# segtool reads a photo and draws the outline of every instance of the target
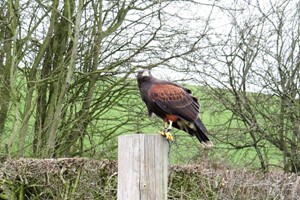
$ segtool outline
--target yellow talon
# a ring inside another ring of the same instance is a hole
[[[167,140],[172,142],[174,139],[171,133],[170,132],[166,132],[165,135]]]
[[[160,131],[160,133],[159,131],[160,135],[166,137],[167,140],[172,142],[174,139],[171,133],[167,131]]]
[[[171,133],[172,125],[172,121],[169,121],[170,125],[169,123],[169,126],[167,122],[164,123],[164,127],[165,127],[164,131],[159,132],[162,136],[166,137],[167,140],[172,142],[174,139]]]
[[[162,136],[166,136],[166,133],[164,131],[160,131],[159,134]]]

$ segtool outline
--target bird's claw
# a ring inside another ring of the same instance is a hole
[[[171,133],[170,132],[166,132],[165,135],[167,140],[172,142],[174,139]]]
[[[172,135],[169,130],[164,130],[166,131],[162,131],[159,133],[167,139],[167,140],[172,142],[174,139]]]

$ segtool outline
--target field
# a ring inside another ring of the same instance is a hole
[[[206,150],[200,147],[198,140],[194,137],[191,137],[185,132],[174,129],[175,141],[171,146],[172,150],[171,163],[176,164],[187,164],[201,162],[201,160],[216,160],[231,167],[249,167],[253,169],[259,169],[259,161],[256,152],[254,148],[246,148],[236,149],[229,145],[223,142],[218,140],[222,134],[226,134],[224,130],[227,126],[222,127],[231,116],[231,112],[227,111],[219,113],[215,111],[217,107],[223,107],[216,102],[211,102],[207,96],[207,88],[194,86],[185,86],[191,89],[195,96],[199,98],[201,102],[201,109],[200,116],[210,132],[210,137],[214,144],[214,148]],[[136,120],[136,129],[132,131],[132,125],[126,125],[120,129],[120,134],[128,134],[138,132],[138,133],[157,134],[163,127],[162,120],[155,117],[150,118],[146,115],[147,111],[142,101],[141,101],[138,92],[133,98],[136,103],[136,111],[133,113],[138,113],[139,116],[142,115],[142,120]],[[264,149],[264,153],[268,156],[268,161],[271,166],[281,166],[282,158],[280,152],[269,144],[265,144],[267,148]],[[230,131],[234,131],[235,125],[231,124]],[[116,117],[117,116],[122,114],[115,112]]]
[[[149,118],[146,108],[140,97],[135,76],[138,70],[149,69],[155,77],[186,84],[201,101],[200,117],[208,130],[210,139],[214,144],[214,148],[203,149],[197,139],[182,131],[173,130],[175,140],[170,146],[169,199],[300,199],[299,183],[300,165],[300,101],[299,78],[300,72],[299,15],[299,1],[270,1],[262,3],[258,1],[215,1],[211,2],[191,1],[144,1],[140,0],[126,1],[10,1],[0,4],[0,186],[0,199],[116,199],[116,190],[118,136],[128,134],[156,134],[163,129],[162,120],[155,117]]]
[[[139,133],[156,134],[163,128],[162,120],[155,117],[151,118],[147,117],[147,110],[140,97],[134,80],[131,85],[133,90],[102,115],[96,118],[88,128],[88,133],[83,139],[82,146],[85,151],[78,156],[86,158],[62,159],[55,160],[49,159],[9,159],[0,165],[0,199],[7,199],[11,197],[24,196],[35,199],[51,197],[65,199],[69,198],[76,199],[88,198],[92,199],[107,198],[116,199],[116,181],[117,137],[123,134],[135,134]],[[282,164],[281,154],[276,149],[268,148],[263,149],[269,163],[271,173],[264,174],[260,170],[260,163],[254,148],[246,148],[236,149],[219,139],[229,131],[234,131],[237,124],[232,124],[230,128],[225,126],[225,122],[232,116],[229,111],[219,113],[215,111],[222,106],[210,100],[207,95],[207,88],[192,86],[188,86],[201,101],[201,118],[210,132],[210,137],[214,144],[214,148],[208,149],[203,149],[195,137],[191,137],[183,131],[174,130],[175,142],[170,145],[170,156],[169,199],[268,199],[297,198],[300,191],[296,187],[299,183],[299,178],[295,175],[283,174],[280,168]],[[33,115],[26,140],[25,157],[33,157],[32,151],[33,129],[35,120]],[[3,143],[11,139],[8,131]],[[11,130],[12,121],[8,125],[7,130]],[[43,173],[49,178],[44,180],[44,175],[38,173]],[[13,157],[17,155],[17,151],[12,153]],[[44,173],[39,169],[48,169]],[[13,145],[13,149],[17,149],[17,145]],[[58,172],[59,168],[64,170]]]
[[[191,89],[196,97],[200,98],[201,106],[201,110],[200,114],[202,120],[210,132],[210,137],[214,144],[214,148],[206,150],[200,147],[198,140],[194,137],[191,137],[184,132],[173,129],[175,138],[174,143],[170,144],[171,150],[170,162],[173,164],[185,164],[198,163],[204,160],[208,160],[217,161],[231,167],[245,167],[253,169],[259,169],[260,165],[254,148],[246,148],[236,149],[229,145],[219,140],[226,131],[234,131],[234,122],[229,129],[225,123],[231,116],[230,111],[215,112],[223,106],[216,102],[211,102],[207,95],[208,88],[188,85],[187,87]],[[162,120],[156,117],[148,118],[145,104],[141,101],[135,80],[130,80],[130,85],[132,91],[119,100],[116,105],[94,120],[89,127],[88,134],[84,137],[83,144],[83,149],[92,149],[92,151],[87,151],[80,156],[102,159],[116,160],[117,156],[116,150],[117,146],[117,136],[124,134],[134,134],[139,133],[152,134],[156,134],[163,129],[163,124]],[[276,167],[281,166],[282,161],[282,157],[279,151],[266,144],[268,148],[264,148],[264,153],[268,158],[268,165]],[[34,124],[34,115],[31,116],[29,126],[29,133],[26,139],[26,143],[24,151],[26,157],[33,157],[31,151],[33,138]],[[12,123],[7,123],[6,134],[2,143],[6,144],[12,139],[10,133],[12,127],[13,119],[8,119]],[[17,154],[17,146],[12,144],[12,155]],[[20,110],[24,106],[21,101]],[[5,154],[5,150],[2,148],[2,154]]]

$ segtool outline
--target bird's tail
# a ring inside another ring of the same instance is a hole
[[[212,147],[213,145],[213,143],[209,140],[208,135],[207,137],[208,132],[206,128],[200,119],[199,118],[194,122],[189,122],[183,119],[181,119],[173,123],[173,127],[180,129],[188,133],[192,136],[196,136],[197,138],[200,142],[203,147],[208,148]]]
[[[200,119],[198,118],[195,122],[196,130],[193,134],[195,135],[202,145],[203,146],[207,148],[213,147],[213,143],[211,142],[207,136],[208,132],[206,128]]]

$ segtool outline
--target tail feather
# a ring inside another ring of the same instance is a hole
[[[209,140],[208,135],[207,137],[208,132],[206,128],[200,119],[199,118],[195,121],[196,129],[198,131],[194,131],[194,134],[200,142],[204,147],[208,147],[208,148],[213,146],[213,143]]]
[[[180,129],[188,133],[192,136],[196,136],[196,137],[200,142],[203,147],[208,148],[212,147],[213,145],[213,143],[209,140],[208,135],[207,137],[208,132],[206,128],[200,119],[199,118],[193,123],[189,122],[183,119],[177,121],[173,123],[173,127]]]

